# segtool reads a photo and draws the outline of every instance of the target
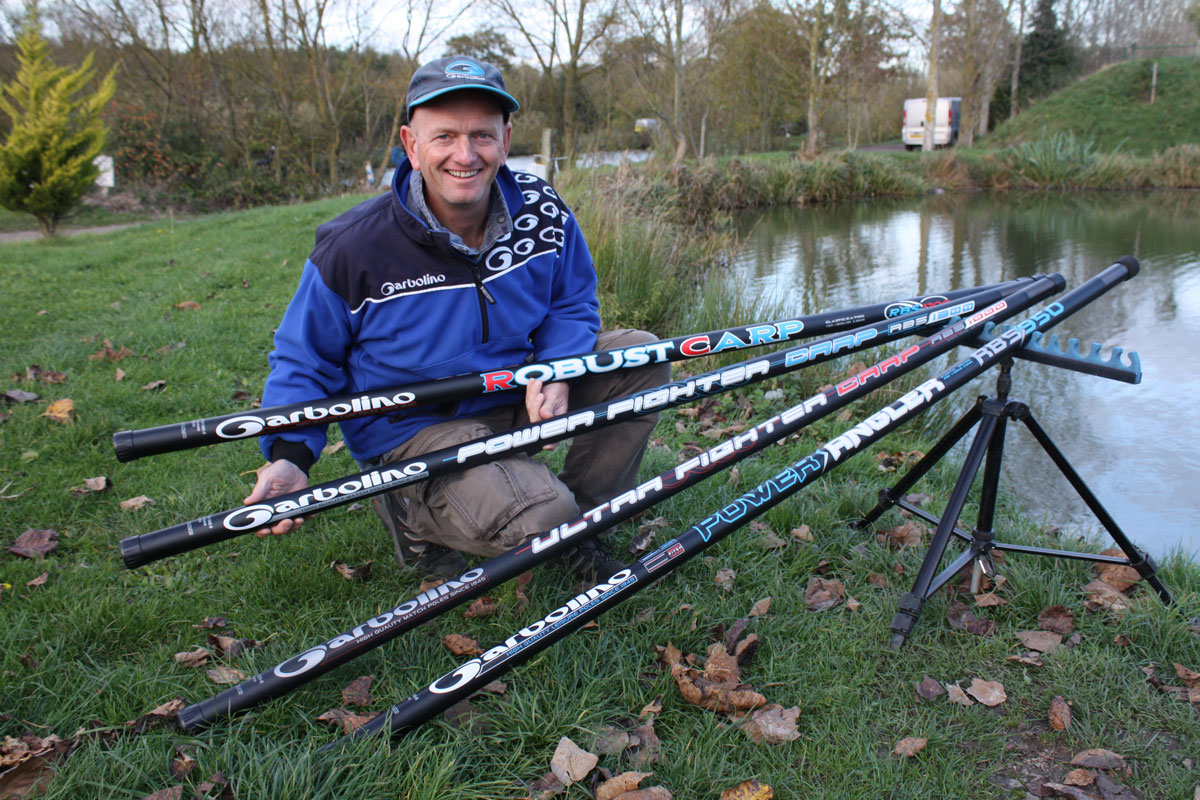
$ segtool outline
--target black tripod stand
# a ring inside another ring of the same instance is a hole
[[[893,649],[903,646],[925,602],[970,563],[986,574],[993,574],[992,550],[1132,566],[1167,605],[1173,600],[1157,576],[1157,567],[1151,557],[1134,546],[1033,416],[1026,403],[1010,399],[1012,359],[1000,363],[995,398],[982,397],[953,426],[893,487],[881,491],[878,504],[854,525],[861,529],[871,524],[890,508],[897,505],[937,526],[911,591],[902,598],[891,624]],[[995,542],[993,524],[1005,433],[1008,419],[1021,421],[1127,557],[1109,556]],[[941,519],[901,499],[911,487],[978,423],[978,428]],[[985,467],[976,527],[968,535],[957,524],[980,465]],[[935,573],[952,535],[968,541],[968,548],[939,573]]]

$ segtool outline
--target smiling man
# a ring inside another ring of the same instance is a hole
[[[262,404],[271,406],[396,385],[653,341],[652,334],[630,330],[600,332],[595,269],[573,214],[546,182],[505,167],[511,135],[510,114],[519,108],[495,66],[466,56],[451,56],[424,65],[412,76],[407,93],[408,124],[400,132],[409,161],[396,170],[391,190],[320,226],[297,291],[276,333]],[[378,496],[374,507],[394,540],[398,560],[428,572],[451,577],[466,568],[463,552],[492,557],[570,519],[634,485],[642,454],[657,417],[649,415],[605,431],[576,437],[558,475],[527,455],[517,455]],[[533,380],[523,390],[498,392],[441,407],[416,409],[340,423],[348,449],[363,468],[410,458],[667,382],[670,365],[660,365],[548,384]],[[246,504],[307,487],[309,470],[327,441],[324,427],[313,427],[260,438],[267,459]],[[590,540],[578,546],[566,561],[580,578],[602,580],[624,566]],[[285,520],[259,535],[288,533],[303,521]]]

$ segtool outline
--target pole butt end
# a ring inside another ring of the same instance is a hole
[[[134,451],[133,436],[133,432],[128,430],[115,432],[112,437],[113,448],[118,461],[122,462],[126,462],[136,459],[136,454]]]
[[[1140,264],[1138,260],[1131,255],[1125,255],[1117,260],[1115,263],[1120,264],[1126,267],[1128,273],[1125,279],[1127,280],[1132,278],[1138,274],[1140,270]]]
[[[185,732],[193,732],[205,727],[211,718],[206,712],[206,707],[212,705],[211,701],[207,701],[190,705],[181,710],[178,715],[178,721]]]
[[[120,547],[121,556],[127,568],[132,569],[142,566],[148,562],[142,551],[140,541],[138,536],[133,536],[120,540]]]

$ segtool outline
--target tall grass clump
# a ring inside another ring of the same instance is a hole
[[[565,173],[558,187],[573,208],[588,241],[598,275],[598,292],[605,328],[627,327],[655,331],[681,331],[690,306],[683,299],[693,296],[722,260],[732,241],[728,234],[717,228],[703,229],[678,223],[662,205],[649,199],[665,189],[648,185],[625,165],[611,181],[598,182],[580,176],[586,173]]]
[[[1015,179],[1029,188],[1054,189],[1066,189],[1087,185],[1084,177],[1087,171],[1096,162],[1100,155],[1094,139],[1078,137],[1071,131],[1057,132],[1015,145],[1007,155]]]
[[[1174,146],[1155,157],[1151,165],[1151,174],[1155,185],[1161,187],[1186,188],[1200,188],[1200,144],[1193,143]]]

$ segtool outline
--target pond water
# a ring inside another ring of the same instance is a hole
[[[829,207],[785,208],[744,214],[737,219],[742,240],[730,285],[785,302],[788,313],[807,313],[1001,281],[1042,272],[1061,272],[1072,288],[1127,253],[1140,259],[1141,273],[1054,328],[1062,341],[1074,336],[1086,349],[1093,341],[1139,353],[1143,375],[1141,384],[1131,385],[1022,361],[1015,363],[1012,398],[1027,401],[1036,417],[1129,537],[1157,557],[1179,550],[1200,558],[1200,261],[1200,193],[1108,194],[942,195],[907,201],[875,201]],[[1099,534],[1102,529],[1021,424],[1013,424],[1006,440],[1003,482],[1036,519],[1074,533]],[[997,372],[992,369],[949,399],[960,412],[979,394],[991,394]]]

